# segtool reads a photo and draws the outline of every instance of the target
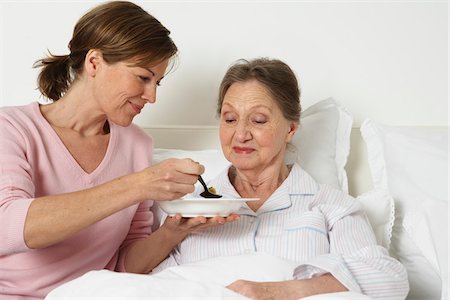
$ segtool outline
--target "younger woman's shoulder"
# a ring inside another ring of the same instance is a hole
[[[44,126],[44,122],[42,122],[39,107],[39,103],[34,102],[29,104],[21,106],[6,106],[0,108],[0,126],[2,130],[11,133],[13,132],[23,136],[33,136],[36,132],[40,132]]]
[[[26,105],[18,106],[8,106],[0,107],[0,117],[3,119],[9,119],[20,120],[27,119],[25,120],[33,119],[33,114],[35,113],[36,107],[37,109],[39,105],[36,101]]]

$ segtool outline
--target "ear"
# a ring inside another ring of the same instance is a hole
[[[286,136],[286,143],[289,143],[292,139],[298,129],[300,123],[292,121],[289,124],[289,130]]]
[[[86,55],[84,63],[84,68],[86,72],[89,76],[95,77],[95,76],[100,68],[101,64],[104,62],[102,54],[100,50],[96,49],[90,49]]]

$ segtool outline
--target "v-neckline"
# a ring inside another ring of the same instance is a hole
[[[60,147],[62,148],[62,152],[69,161],[72,166],[81,174],[85,177],[95,177],[99,173],[100,173],[110,159],[114,147],[113,147],[115,140],[115,126],[113,123],[109,123],[110,131],[109,135],[109,139],[106,151],[101,161],[95,169],[91,173],[86,172],[76,160],[71,153],[55,130],[48,121],[43,115],[40,109],[40,105],[37,101],[35,107],[35,112],[41,122],[48,131],[57,142]]]

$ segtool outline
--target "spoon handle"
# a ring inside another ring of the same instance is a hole
[[[206,184],[200,174],[198,177],[198,179],[204,188],[206,192],[207,190],[208,192],[208,188]]]

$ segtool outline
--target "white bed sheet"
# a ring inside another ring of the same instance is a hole
[[[91,271],[80,277],[64,284],[49,293],[45,300],[68,299],[186,299],[249,299],[226,288],[227,285],[238,279],[243,279],[257,281],[279,281],[292,279],[292,273],[297,263],[260,253],[236,256],[214,258],[186,265],[172,267],[158,273],[150,275],[144,275],[125,273],[119,273],[105,270]],[[351,292],[344,292],[312,296],[304,299],[318,300],[323,299],[371,299],[366,296]]]

